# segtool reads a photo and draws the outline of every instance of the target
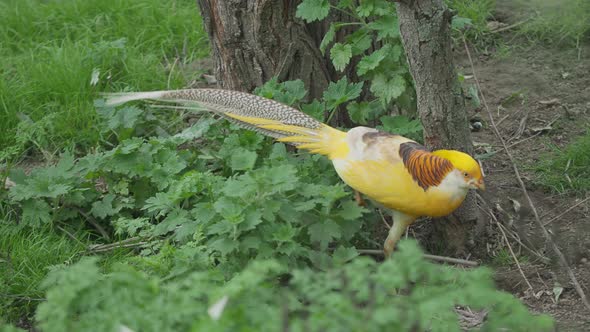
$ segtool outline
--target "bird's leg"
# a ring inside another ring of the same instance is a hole
[[[404,233],[409,225],[416,219],[400,213],[393,212],[393,225],[390,229],[387,237],[384,244],[384,253],[386,260],[390,256],[394,249],[396,244]]]
[[[355,199],[357,203],[359,206],[366,207],[367,205],[366,203],[362,197],[359,191],[354,190],[355,194]]]

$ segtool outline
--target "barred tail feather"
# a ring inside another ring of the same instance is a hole
[[[161,102],[176,103],[180,106],[170,105],[157,105],[161,108],[200,111],[207,110],[215,113],[245,128],[257,131],[263,134],[314,153],[326,155],[333,159],[336,154],[341,154],[346,135],[344,132],[332,128],[293,108],[275,101],[247,93],[217,89],[188,89],[184,90],[158,91],[105,94],[107,106],[114,106],[137,100],[153,100]]]
[[[150,92],[142,92],[120,93],[106,93],[102,95],[106,97],[105,106],[116,106],[121,105],[128,102],[140,100],[158,100],[164,95],[165,91],[152,91]]]

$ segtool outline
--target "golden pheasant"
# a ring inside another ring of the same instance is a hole
[[[467,154],[452,150],[439,150],[430,152],[418,143],[404,137],[382,132],[372,128],[357,127],[345,132],[332,128],[293,108],[272,100],[246,93],[219,89],[190,89],[184,90],[108,94],[106,104],[112,106],[135,100],[145,99],[176,103],[182,105],[170,107],[191,110],[209,110],[237,124],[305,150],[327,156],[332,162],[340,178],[351,187],[383,206],[393,211],[394,223],[384,244],[384,254],[388,257],[407,227],[420,216],[440,217],[450,214],[462,203],[469,189],[484,189],[483,176],[478,162]]]

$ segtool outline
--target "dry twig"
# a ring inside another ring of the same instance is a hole
[[[506,243],[513,258],[518,268],[520,273],[530,290],[534,292],[533,288],[521,267],[520,263],[515,254],[504,230],[501,224],[492,211],[488,204],[478,195],[479,199],[485,204],[488,209],[487,211],[480,207],[484,212],[490,216],[500,230],[502,234],[503,238]]]
[[[571,211],[575,208],[587,201],[590,200],[590,196],[589,196],[575,204],[570,207],[558,215],[554,217],[548,221],[543,224],[543,226],[547,226],[548,225],[554,221],[557,220],[565,215]]]
[[[527,22],[533,18],[531,17],[528,18],[522,21],[506,26],[496,29],[489,31],[491,33],[497,33],[512,29],[521,25]]]
[[[377,209],[380,215],[383,222],[388,229],[391,229],[391,227],[386,220],[381,210],[382,209]]]
[[[462,39],[473,73],[477,88],[481,98],[482,103],[490,119],[491,126],[495,134],[500,141],[513,167],[516,178],[523,193],[533,213],[536,223],[541,230],[545,238],[558,258],[561,264],[569,276],[577,292],[585,306],[590,310],[590,304],[584,292],[573,271],[567,262],[566,258],[553,240],[550,234],[545,227],[540,218],[537,210],[529,194],[523,181],[513,156],[507,146],[506,142],[501,135],[496,125],[492,114],[488,106],[479,81],[475,72],[475,68],[473,62],[470,51],[464,36],[463,35]]]
[[[110,237],[106,231],[94,218],[83,211],[82,209],[78,208],[77,210],[79,214],[83,216],[101,235],[104,239],[109,240],[110,240]]]
[[[120,248],[125,248],[138,246],[147,244],[147,241],[141,241],[141,237],[134,237],[132,238],[126,239],[118,242],[106,244],[100,244],[90,245],[87,250],[95,253],[99,252],[103,252]]]
[[[423,257],[430,260],[449,263],[462,265],[474,267],[478,266],[480,264],[478,262],[461,259],[449,257],[439,256],[427,254],[423,254]],[[356,249],[360,254],[373,255],[379,256],[384,254],[382,250],[366,249]]]

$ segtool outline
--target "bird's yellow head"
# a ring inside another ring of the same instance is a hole
[[[482,171],[478,162],[469,155],[460,151],[452,150],[438,150],[433,152],[433,154],[446,159],[450,161],[455,169],[461,172],[466,183],[469,188],[485,190],[485,185]]]

